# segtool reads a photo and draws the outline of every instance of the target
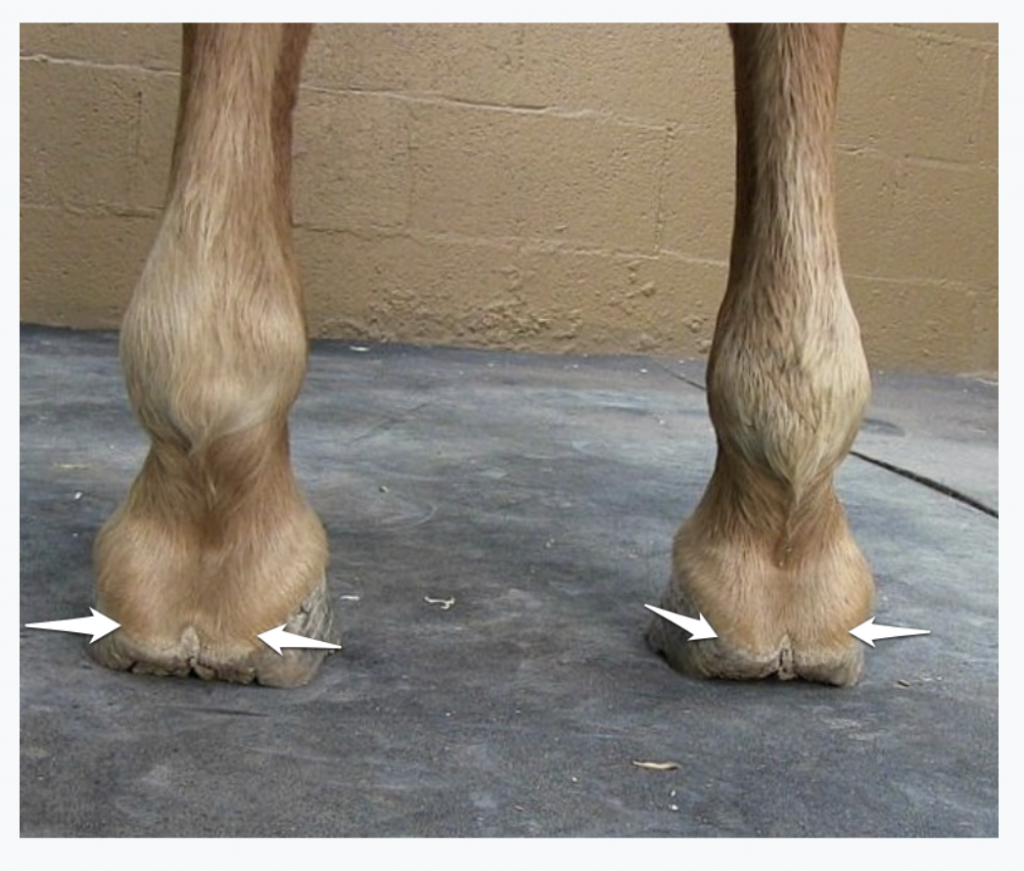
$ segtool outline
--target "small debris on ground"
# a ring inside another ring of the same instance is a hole
[[[672,761],[660,762],[632,760],[632,764],[637,767],[649,770],[666,771],[676,770],[680,768],[679,764]]]
[[[920,676],[913,678],[903,678],[897,679],[896,684],[901,687],[911,687],[933,682],[940,682],[943,680],[942,676]]]
[[[455,604],[456,600],[454,597],[450,598],[433,598],[428,596],[424,596],[424,601],[428,604],[435,605],[439,605],[441,609],[447,611]]]

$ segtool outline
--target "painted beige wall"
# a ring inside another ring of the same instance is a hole
[[[643,352],[671,357],[705,354],[726,276],[732,205],[733,145],[731,65],[727,32],[718,26],[361,25],[320,27],[310,48],[297,122],[295,214],[311,335],[558,352]],[[840,220],[844,268],[872,366],[974,373],[998,370],[998,42],[996,25],[855,25],[848,29],[840,101]],[[23,321],[88,328],[116,326],[158,223],[176,107],[179,30],[173,25],[21,25],[21,314]]]

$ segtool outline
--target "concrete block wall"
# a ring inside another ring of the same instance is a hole
[[[297,119],[295,217],[311,335],[525,350],[694,356],[706,353],[725,280],[731,228],[734,145],[730,46],[724,27],[697,25],[329,25],[317,29],[309,50]],[[994,374],[998,368],[998,33],[996,25],[853,25],[847,31],[840,104],[840,221],[844,269],[872,366]],[[86,328],[116,327],[155,230],[164,193],[176,108],[180,34],[175,25],[23,25],[21,29],[21,319]]]

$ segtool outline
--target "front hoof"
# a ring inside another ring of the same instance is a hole
[[[88,653],[97,662],[106,667],[137,674],[182,677],[193,674],[203,679],[286,688],[305,685],[315,676],[323,660],[334,651],[326,649],[285,648],[279,654],[257,636],[273,626],[255,628],[249,633],[234,628],[229,634],[211,632],[190,623],[172,634],[150,633],[140,637],[125,626],[89,645]],[[284,622],[287,633],[337,644],[338,638],[334,630],[331,610],[325,586],[321,584]]]

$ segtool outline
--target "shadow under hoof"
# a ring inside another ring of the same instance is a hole
[[[336,650],[285,648],[279,654],[258,637],[259,633],[275,627],[263,627],[252,634],[252,641],[218,640],[189,624],[174,639],[136,638],[123,627],[88,646],[88,653],[96,662],[111,669],[147,675],[186,677],[192,673],[202,679],[285,688],[305,685],[313,679],[324,659]],[[335,644],[341,643],[333,627],[333,617],[325,586],[321,585],[286,619],[285,630],[290,633]]]

